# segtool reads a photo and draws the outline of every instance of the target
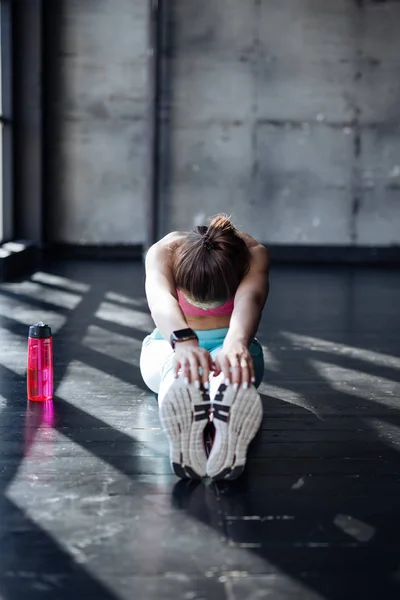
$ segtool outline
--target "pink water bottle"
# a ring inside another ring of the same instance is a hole
[[[51,328],[42,322],[40,322],[30,327],[29,331],[28,348],[27,396],[30,401],[47,401],[52,399],[53,395],[53,357]]]

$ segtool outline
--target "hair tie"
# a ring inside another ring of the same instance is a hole
[[[214,243],[209,241],[208,239],[204,239],[203,242],[203,247],[208,251],[214,249],[215,245]]]

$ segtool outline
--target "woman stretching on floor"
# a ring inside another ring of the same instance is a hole
[[[206,226],[198,227],[186,233],[175,232],[166,236],[150,248],[146,257],[146,293],[149,306],[156,328],[143,342],[140,361],[141,372],[146,385],[158,395],[161,422],[169,440],[172,467],[178,476],[184,478],[200,478],[207,475],[215,479],[234,479],[243,472],[248,446],[259,429],[262,418],[262,403],[256,389],[263,379],[264,365],[262,348],[255,336],[268,293],[269,262],[267,249],[248,235],[238,231],[226,216],[217,216]],[[203,432],[211,419],[215,428],[215,437],[208,457],[206,452]]]

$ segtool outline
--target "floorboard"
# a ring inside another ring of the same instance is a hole
[[[143,269],[140,264],[66,261],[50,263],[27,279],[0,285],[0,600],[95,598],[99,600],[166,599],[287,600],[398,599],[400,595],[400,279],[396,269],[281,267],[272,269],[271,291],[258,336],[264,348],[267,369],[260,390],[265,408],[262,427],[251,447],[246,472],[238,482],[193,484],[178,481],[170,471],[167,442],[160,426],[155,398],[142,383],[139,368],[140,343],[152,326],[145,299]],[[38,320],[47,320],[54,330],[55,396],[53,405],[29,404],[26,399],[26,355],[28,326]]]

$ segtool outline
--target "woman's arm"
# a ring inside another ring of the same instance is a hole
[[[168,236],[152,246],[148,251],[146,256],[145,265],[146,274],[145,287],[147,299],[152,318],[164,338],[168,341],[172,332],[180,329],[184,329],[188,327],[185,317],[179,305],[171,264],[171,251]]]
[[[171,264],[171,253],[174,249],[170,247],[177,238],[177,234],[169,234],[150,248],[146,256],[145,264],[146,276],[145,286],[148,303],[152,318],[165,340],[169,341],[171,332],[189,327],[178,301],[175,282]],[[175,348],[174,367],[175,376],[180,371],[187,382],[192,381],[196,386],[200,386],[199,366],[202,370],[202,380],[205,386],[208,387],[209,372],[213,367],[211,356],[205,349],[200,348],[197,340],[190,340],[177,343]]]
[[[229,329],[225,342],[227,346],[237,341],[240,341],[248,345],[256,334],[269,290],[269,256],[268,251],[264,246],[258,245],[250,250],[251,254],[251,261],[249,271],[240,284],[235,295],[234,308],[231,319]]]
[[[257,331],[269,290],[269,257],[268,250],[263,246],[258,244],[250,249],[251,259],[249,271],[240,284],[235,295],[234,307],[227,336],[224,341],[223,350],[218,357],[217,364],[224,373],[227,379],[238,384],[243,383],[246,388],[248,383],[254,380],[254,367],[248,347]]]

